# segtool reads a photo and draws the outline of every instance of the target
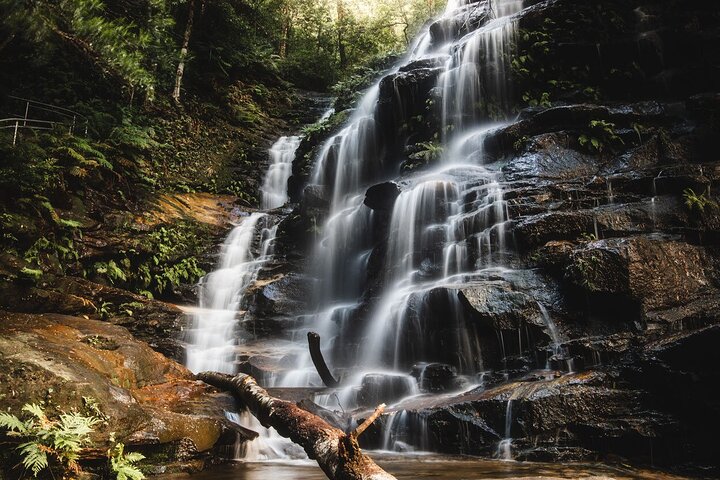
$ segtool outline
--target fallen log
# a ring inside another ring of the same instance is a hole
[[[318,333],[314,332],[308,332],[307,336],[308,338],[309,351],[314,365],[325,386],[329,388],[337,388],[340,384],[333,376],[326,363],[320,348],[320,337]]]
[[[290,402],[271,397],[251,376],[240,374],[234,376],[213,372],[198,373],[197,378],[213,386],[231,392],[265,427],[274,427],[282,437],[289,438],[295,443],[303,447],[308,456],[316,461],[327,477],[331,480],[396,480],[394,476],[387,473],[362,452],[356,438],[362,431],[357,430],[350,434],[346,434],[341,430],[330,425],[324,420]],[[366,420],[365,427],[370,424]]]

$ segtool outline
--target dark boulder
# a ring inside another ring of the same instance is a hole
[[[386,182],[370,187],[366,192],[364,203],[366,206],[374,210],[387,212],[392,211],[393,206],[395,201],[400,194],[400,188],[398,184],[394,182]]]
[[[358,404],[368,407],[374,407],[382,403],[391,404],[418,391],[415,379],[411,376],[396,374],[372,373],[367,374],[363,377],[358,395]]]
[[[453,366],[439,363],[427,363],[414,365],[410,374],[417,380],[419,388],[424,391],[433,392],[443,391],[453,389],[457,383],[457,371]]]

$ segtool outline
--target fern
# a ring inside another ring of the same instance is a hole
[[[111,470],[116,474],[116,480],[142,480],[146,477],[144,475],[135,464],[136,464],[145,458],[142,454],[135,452],[124,453],[124,444],[120,443],[117,443],[114,448],[108,451],[108,455],[110,459]]]
[[[37,404],[25,404],[22,409],[29,418],[22,420],[14,415],[7,413],[0,413],[0,428],[5,429],[9,437],[20,437],[23,441],[16,448],[22,458],[22,465],[33,473],[36,478],[42,470],[50,467],[50,458],[55,459],[60,466],[72,472],[79,472],[80,468],[77,462],[81,448],[89,442],[89,434],[93,432],[93,426],[99,422],[98,418],[91,416],[84,416],[76,412],[66,413],[61,413],[56,421],[49,419],[41,406]]]
[[[4,412],[0,412],[0,428],[8,430],[10,432],[17,434],[23,434],[27,432],[27,428],[24,422],[23,422],[14,415]]]
[[[705,211],[706,207],[717,208],[718,204],[710,198],[710,190],[709,187],[705,192],[698,194],[691,188],[686,188],[683,192],[683,196],[685,203],[689,210],[697,209],[701,212]]]
[[[49,462],[46,449],[39,443],[35,441],[31,441],[21,444],[18,448],[23,458],[22,461],[23,466],[33,472],[33,476],[37,477],[40,472],[41,471],[49,466]]]

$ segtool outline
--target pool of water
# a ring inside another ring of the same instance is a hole
[[[399,456],[377,453],[372,453],[373,458],[384,468],[398,479],[472,480],[515,479],[592,479],[601,480],[650,479],[680,479],[689,477],[679,477],[656,471],[642,470],[601,464],[577,463],[545,463],[501,461],[462,457],[452,457],[428,455]],[[238,462],[191,475],[186,474],[166,475],[157,478],[168,480],[324,480],[325,476],[313,461],[279,462],[242,463]]]

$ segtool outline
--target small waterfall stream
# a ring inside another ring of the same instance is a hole
[[[263,213],[252,213],[233,229],[222,246],[218,268],[202,279],[199,288],[199,309],[194,315],[192,326],[188,334],[189,339],[186,351],[186,365],[194,372],[213,370],[225,373],[235,373],[235,349],[237,339],[236,332],[238,311],[246,289],[255,280],[260,269],[271,257],[277,225],[266,227],[261,226],[268,217]]]
[[[193,319],[192,327],[188,333],[188,344],[186,350],[186,364],[192,372],[211,370],[233,374],[237,372],[236,361],[238,343],[244,340],[243,335],[238,333],[238,319],[246,290],[257,278],[259,272],[272,258],[279,220],[261,212],[255,212],[246,217],[230,233],[222,246],[218,268],[201,280],[199,291],[199,308]],[[249,412],[225,412],[228,420],[260,433],[257,438],[249,442],[238,442],[233,453],[235,459],[247,461],[258,461],[300,459],[307,458],[303,450],[289,440],[280,436],[275,430],[264,428]],[[283,206],[288,200],[287,185],[296,151],[301,141],[300,136],[281,136],[268,151],[270,160],[261,191],[263,210],[270,210]],[[323,115],[322,122],[330,115]]]
[[[295,158],[295,153],[301,141],[301,137],[297,136],[281,136],[269,150],[270,164],[266,173],[263,185],[261,188],[262,198],[261,205],[264,210],[268,210],[280,207],[286,203],[288,199],[287,190],[287,183],[292,171],[292,163]]]

